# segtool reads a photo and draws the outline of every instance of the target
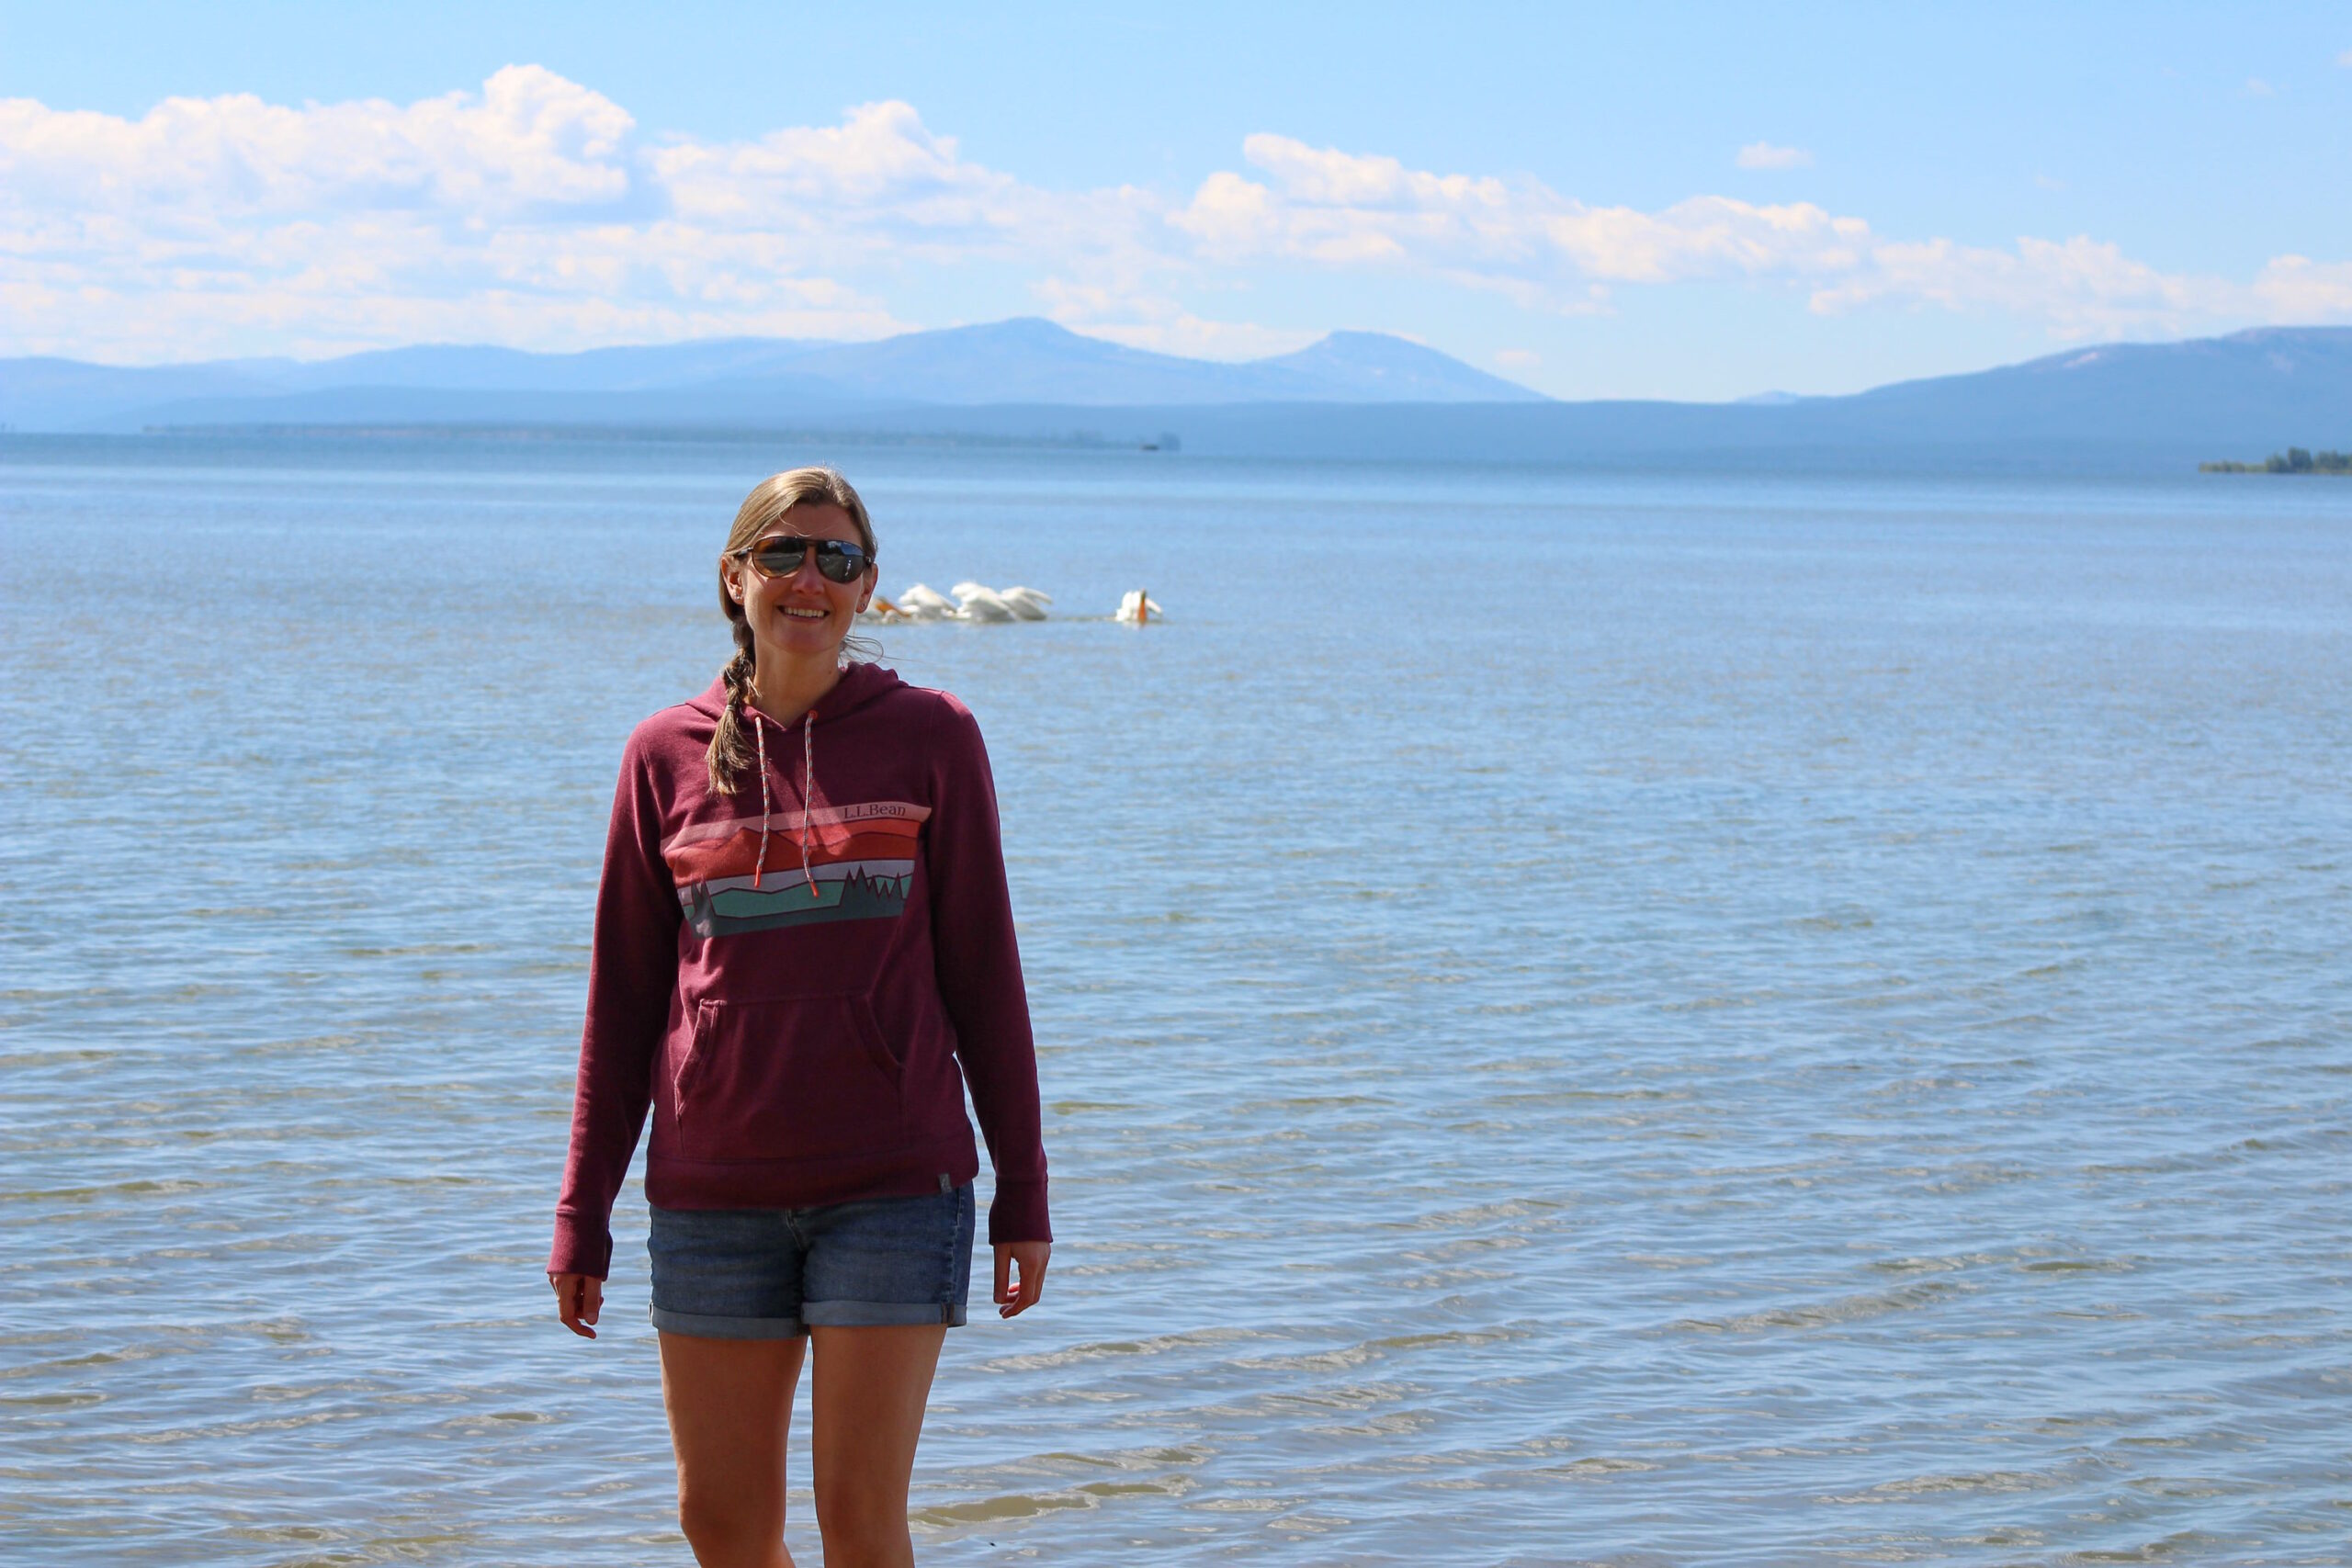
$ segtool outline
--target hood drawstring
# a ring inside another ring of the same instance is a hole
[[[805,882],[814,898],[821,898],[821,892],[815,886],[808,846],[813,796],[813,726],[818,714],[813,707],[803,716],[804,741],[804,779],[801,794],[803,821],[797,837]],[[761,834],[752,886],[756,891],[761,886],[772,816],[767,761],[764,748],[764,728],[768,719],[753,708],[754,726],[763,802]]]

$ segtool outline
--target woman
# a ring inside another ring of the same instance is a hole
[[[911,1563],[905,1500],[920,1428],[945,1327],[965,1322],[978,1156],[962,1100],[967,1084],[996,1168],[989,1227],[1000,1314],[1013,1316],[1038,1301],[1050,1247],[1035,1063],[986,755],[972,715],[950,695],[907,686],[887,669],[845,660],[842,645],[876,586],[876,543],[865,504],[838,473],[805,468],[763,480],[742,503],[718,563],[719,594],[738,650],[706,694],[639,724],[626,748],[605,859],[568,1161],[548,1272],[565,1326],[593,1338],[610,1256],[609,1212],[649,1110],[651,1297],[686,1536],[704,1568],[785,1565],[786,1433],[805,1347],[812,1346],[813,1482],[828,1564]]]

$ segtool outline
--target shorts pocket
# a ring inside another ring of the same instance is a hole
[[[675,1077],[675,1116],[680,1151],[689,1159],[736,1161],[794,1159],[849,1153],[899,1142],[901,1117],[899,1070],[865,998],[860,994],[834,994],[758,1000],[703,999],[697,1003],[691,1043]]]

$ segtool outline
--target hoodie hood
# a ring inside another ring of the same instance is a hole
[[[820,721],[845,716],[904,686],[904,682],[893,670],[873,663],[853,662],[843,670],[838,682],[810,710]],[[686,705],[715,720],[725,711],[727,696],[724,676],[716,678],[701,695],[689,700]]]

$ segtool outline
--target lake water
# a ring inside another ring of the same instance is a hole
[[[2331,1563],[2352,1562],[2352,484],[2323,480],[1446,471],[1218,463],[1187,457],[632,442],[0,440],[0,1555],[12,1564],[682,1563],[632,1185],[603,1340],[564,1335],[539,1272],[565,1134],[597,859],[618,747],[636,719],[703,686],[726,650],[709,564],[741,493],[771,468],[835,456],[874,505],[885,581],[1036,585],[1067,619],[887,630],[887,663],[969,701],[991,743],[1038,1033],[1059,1238],[1044,1305],[952,1334],[914,1481],[918,1554],[929,1564]],[[1170,613],[1142,630],[1095,619],[1140,585]],[[799,1446],[792,1546],[819,1560]]]

